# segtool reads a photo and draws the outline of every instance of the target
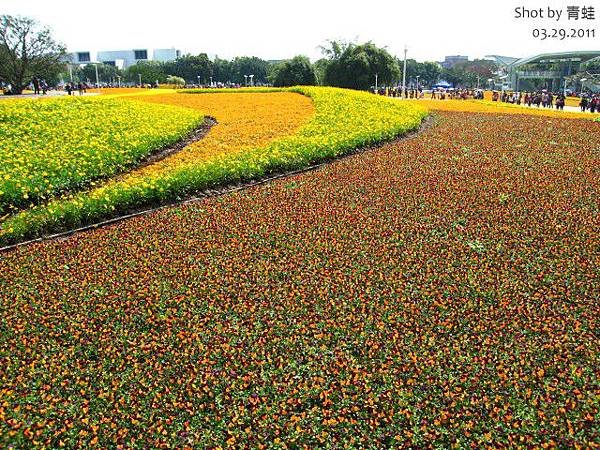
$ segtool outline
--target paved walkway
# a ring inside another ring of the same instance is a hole
[[[66,91],[48,91],[46,95],[40,94],[35,94],[31,93],[16,95],[0,95],[0,100],[16,99],[20,99],[24,98],[29,99],[45,98],[58,97],[64,97],[68,95]],[[86,93],[82,96],[92,96],[99,95],[98,93]],[[80,96],[77,91],[72,95],[76,96]]]
[[[538,109],[542,110],[546,109],[547,110],[551,109],[557,111],[555,107],[551,108],[547,108],[532,106],[531,107],[524,105],[516,105],[508,103],[496,102],[500,105],[512,105],[527,109]],[[574,106],[565,106],[564,109],[565,112],[581,112],[580,107]],[[416,100],[422,101],[430,101],[443,102],[451,99],[442,100],[429,98],[421,98]],[[416,99],[408,99],[397,97],[389,97],[402,100],[414,100]],[[583,113],[590,114],[589,110]],[[468,99],[471,100],[473,99]]]

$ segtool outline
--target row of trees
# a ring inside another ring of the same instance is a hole
[[[323,57],[313,64],[306,56],[297,56],[287,61],[271,62],[255,57],[237,57],[232,60],[216,58],[212,60],[204,53],[197,55],[185,55],[172,62],[143,61],[122,71],[113,66],[102,64],[71,67],[70,71],[66,70],[66,50],[64,46],[54,41],[49,30],[45,28],[40,29],[33,19],[0,15],[0,81],[11,85],[13,93],[20,93],[31,81],[34,76],[45,79],[50,84],[54,84],[60,77],[67,80],[96,82],[96,71],[101,82],[113,81],[152,83],[200,84],[217,83],[247,84],[252,74],[252,82],[259,85],[272,84],[276,86],[307,85],[319,84],[366,90],[371,88],[377,81],[378,86],[399,84],[402,79],[403,62],[391,55],[388,51],[369,42],[362,44],[331,41],[321,48]],[[418,62],[410,58],[407,62],[407,85],[414,86],[418,76],[420,86],[429,86],[443,79],[457,86],[474,86],[479,79],[491,77],[496,69],[494,62],[483,60],[462,63],[450,69],[444,69],[436,62]]]

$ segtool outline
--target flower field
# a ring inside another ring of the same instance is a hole
[[[59,193],[73,191],[89,186],[92,182],[127,170],[153,151],[178,140],[202,122],[203,114],[193,110],[169,106],[127,101],[116,99],[90,99],[70,98],[66,99],[35,101],[11,100],[0,102],[0,217],[14,210],[41,203]]]
[[[435,114],[436,124],[415,137],[337,161],[322,168],[241,191],[159,211],[61,240],[28,245],[0,255],[0,447],[32,448],[600,448],[600,288],[599,205],[600,129],[594,121],[535,116],[441,111]],[[319,97],[314,95],[316,114],[295,136],[319,127]]]
[[[0,231],[0,243],[7,243],[53,231],[68,229],[116,215],[127,210],[177,200],[211,187],[253,179],[275,172],[302,168],[312,163],[333,158],[359,147],[370,145],[402,134],[419,126],[426,113],[422,107],[362,93],[332,88],[313,88],[303,87],[284,92],[205,93],[207,92],[158,95],[143,95],[129,98],[156,104],[166,103],[200,110],[215,117],[218,123],[204,139],[187,147],[182,151],[157,163],[108,181],[97,188],[47,202],[7,218],[2,224]]]

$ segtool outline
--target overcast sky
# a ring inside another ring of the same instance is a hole
[[[454,0],[450,2],[381,0],[377,1],[331,0],[305,0],[292,2],[293,6],[287,6],[285,0],[258,0],[200,1],[178,0],[167,2],[136,1],[0,0],[0,13],[32,17],[51,28],[56,38],[64,43],[70,51],[89,51],[141,48],[177,48],[186,53],[206,52],[224,58],[245,55],[271,59],[285,59],[301,53],[314,60],[321,56],[319,46],[332,39],[363,42],[369,40],[397,55],[402,55],[404,46],[408,45],[408,56],[420,60],[442,60],[445,55],[463,54],[472,58],[492,54],[522,57],[544,52],[576,50],[600,50],[600,0],[546,0],[542,2],[533,0],[500,0],[492,2],[477,0]],[[595,20],[568,21],[563,17],[560,22],[544,19],[515,19],[514,8],[523,6],[529,9],[543,8],[545,13],[548,7],[565,10],[568,5],[595,6]],[[565,28],[596,28],[596,38],[539,41],[530,36],[534,27],[552,28],[558,26]]]

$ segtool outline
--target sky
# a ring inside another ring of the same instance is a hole
[[[299,54],[308,55],[313,61],[321,57],[320,47],[330,40],[341,40],[359,42],[371,41],[398,56],[402,56],[406,45],[409,59],[441,61],[447,55],[465,54],[471,58],[494,54],[507,56],[524,57],[546,52],[581,50],[600,50],[600,0],[506,0],[487,2],[480,0],[454,0],[450,2],[432,2],[381,0],[376,2],[347,0],[304,0],[288,6],[284,0],[228,0],[217,2],[180,0],[160,3],[156,6],[150,1],[123,0],[119,2],[55,0],[0,0],[0,14],[20,15],[33,18],[51,29],[55,38],[65,44],[69,51],[117,50],[139,48],[178,48],[184,53],[196,54],[202,52],[228,59],[237,56],[256,56],[269,60],[287,59]],[[595,37],[538,40],[532,36],[534,28],[565,28],[595,29]],[[595,20],[566,20],[566,6],[595,7]],[[529,11],[542,9],[544,18],[516,18],[515,8],[522,7]],[[560,21],[546,18],[549,8],[564,11]]]

